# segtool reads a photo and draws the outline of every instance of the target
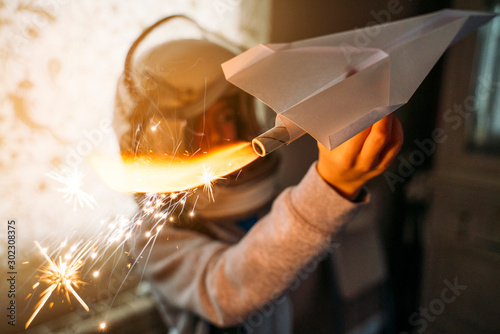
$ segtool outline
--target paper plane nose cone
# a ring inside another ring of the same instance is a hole
[[[483,12],[465,11],[452,10],[448,10],[450,14],[455,15],[461,17],[467,17],[467,19],[455,37],[452,42],[453,43],[457,41],[476,30],[481,26],[485,24],[489,21],[498,16],[498,14],[494,13]]]

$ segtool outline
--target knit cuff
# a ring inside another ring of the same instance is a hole
[[[321,177],[318,173],[316,167],[316,162],[310,168],[300,183],[291,190],[291,204],[298,215],[302,217],[302,220],[317,229],[325,233],[333,234],[339,230],[345,222],[347,222],[353,218],[357,212],[369,202],[369,195],[364,191],[365,197],[355,202],[351,202],[336,191],[325,181]]]

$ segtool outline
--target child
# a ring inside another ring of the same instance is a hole
[[[301,269],[309,263],[317,261],[327,253],[337,233],[370,199],[363,186],[366,182],[384,171],[395,158],[402,144],[403,136],[400,122],[391,114],[331,151],[319,144],[319,157],[298,185],[285,190],[275,199],[269,212],[264,214],[266,203],[272,201],[276,167],[270,160],[261,159],[245,168],[236,182],[223,185],[216,191],[215,202],[197,206],[196,218],[192,219],[181,213],[176,223],[165,227],[157,236],[150,254],[146,252],[140,262],[145,268],[146,276],[151,282],[167,325],[176,333],[292,333],[293,319],[304,315],[293,314],[288,292],[293,289],[300,294],[300,288],[295,288]],[[261,130],[253,126],[256,121],[249,97],[228,84],[223,78],[220,64],[233,56],[230,52],[219,46],[203,40],[180,40],[163,44],[139,59],[134,66],[136,72],[125,73],[118,87],[116,121],[129,127],[117,127],[122,151],[169,153],[196,153],[196,147],[184,146],[215,137],[211,148],[239,139],[249,140]],[[165,134],[161,142],[148,136],[148,125],[161,123],[167,126],[169,133],[176,129],[175,140]],[[144,248],[148,239],[140,238],[135,242],[136,256]],[[303,303],[318,295],[302,291]],[[220,136],[211,135],[222,130],[227,134]],[[151,215],[149,224],[156,224]],[[205,125],[200,133],[198,124]]]

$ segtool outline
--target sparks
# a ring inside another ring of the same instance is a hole
[[[62,192],[67,203],[73,202],[73,207],[75,211],[77,202],[82,208],[86,205],[92,209],[97,204],[93,197],[81,189],[83,177],[82,173],[76,169],[69,171],[65,169],[61,169],[60,174],[54,171],[47,174],[50,177],[62,183],[63,183],[64,187],[58,189],[58,191]]]
[[[203,188],[208,194],[209,200],[210,200],[214,201],[213,188],[213,184],[218,180],[222,179],[224,178],[218,177],[217,177],[213,169],[213,168],[208,167],[207,169],[204,164],[202,164],[203,170],[203,172],[201,178],[203,182]]]
[[[156,131],[156,130],[160,123],[160,120],[158,123],[153,126],[151,126],[151,129],[153,132]]]
[[[177,193],[200,187],[206,183],[200,176],[206,174],[204,166],[210,166],[211,178],[224,177],[244,167],[258,158],[249,142],[237,142],[225,147],[215,149],[208,153],[199,152],[185,159],[164,155],[150,154],[132,155],[124,154],[120,157],[112,157],[103,153],[94,152],[89,155],[88,160],[90,164],[97,172],[108,186],[119,192],[132,193],[175,193],[169,198],[174,199]]]
[[[90,250],[94,245],[89,242],[70,260],[68,262],[64,261],[59,256],[59,261],[53,261],[47,254],[46,250],[41,247],[39,243],[35,241],[36,245],[48,263],[40,271],[41,273],[39,282],[33,287],[36,287],[41,282],[45,283],[49,285],[40,295],[42,297],[35,307],[35,310],[25,325],[26,330],[36,316],[46,303],[54,291],[58,293],[64,293],[69,303],[71,303],[70,294],[72,294],[84,308],[88,312],[89,308],[75,290],[86,283],[80,280],[80,269],[84,263],[82,259]]]

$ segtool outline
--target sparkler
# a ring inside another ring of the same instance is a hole
[[[100,221],[105,228],[83,245],[74,244],[69,247],[69,243],[66,239],[58,244],[60,254],[62,249],[68,246],[68,252],[58,255],[54,258],[48,254],[48,250],[35,241],[36,246],[46,260],[46,264],[41,268],[38,281],[33,285],[33,290],[43,284],[48,285],[40,294],[40,299],[34,307],[34,311],[25,326],[26,330],[46,304],[51,308],[54,303],[49,300],[54,293],[63,293],[70,304],[72,295],[88,313],[89,307],[77,292],[81,285],[88,284],[81,279],[82,266],[89,260],[92,266],[100,259],[104,264],[110,259],[102,259],[100,253],[104,253],[111,247],[111,256],[130,238],[139,231],[144,220],[149,217],[154,224],[146,234],[146,238],[150,239],[140,254],[146,249],[148,245],[152,245],[157,236],[167,222],[174,222],[173,215],[175,211],[182,215],[187,197],[193,194],[192,190],[168,194],[147,193],[142,200],[143,209],[133,217],[127,217],[120,215],[108,220]],[[216,181],[208,167],[206,176],[206,180],[211,182]],[[98,268],[88,273],[94,278],[102,276]],[[102,322],[98,325],[101,330],[105,330],[106,322]],[[126,265],[130,271],[137,261]],[[189,215],[194,215],[192,210]],[[33,294],[29,294],[28,298]]]
[[[88,284],[81,279],[81,271],[86,260],[90,260],[94,264],[102,258],[97,259],[99,253],[103,252],[103,248],[113,247],[114,253],[139,230],[143,221],[148,218],[154,223],[145,234],[145,238],[149,239],[141,253],[150,245],[152,247],[157,236],[165,225],[177,221],[173,216],[183,214],[188,197],[194,194],[194,189],[188,189],[183,191],[173,192],[168,194],[151,192],[144,195],[142,201],[142,209],[133,217],[118,216],[109,220],[102,220],[101,223],[107,227],[82,246],[74,245],[70,247],[69,252],[53,258],[36,240],[35,244],[47,262],[40,270],[39,280],[33,286],[33,290],[43,284],[48,284],[40,294],[40,299],[34,307],[34,312],[26,323],[25,328],[29,327],[42,309],[48,304],[50,308],[54,303],[49,301],[54,292],[63,294],[70,304],[72,295],[88,313],[89,308],[77,291],[83,285]],[[77,202],[82,206],[87,205],[91,207],[95,204],[94,199],[80,188],[82,181],[82,174],[76,170],[71,171],[63,170],[59,173],[53,172],[48,175],[66,186],[58,190],[64,193],[67,200]],[[201,163],[198,176],[193,176],[209,195],[209,199],[214,200],[213,185],[216,181],[222,178],[215,167]],[[69,247],[68,240],[58,243],[60,248]],[[99,269],[89,273],[95,278],[100,277]],[[98,326],[100,330],[105,330],[106,322],[101,322]],[[194,217],[194,207],[187,212],[190,217]],[[130,271],[136,261],[126,266]],[[231,162],[226,166],[231,167]]]
[[[90,241],[85,244],[78,252],[78,253],[67,262],[60,257],[58,261],[54,261],[47,255],[46,250],[42,249],[39,243],[35,241],[36,245],[46,260],[48,264],[40,270],[41,274],[39,282],[33,286],[38,287],[40,282],[46,283],[50,285],[39,295],[42,297],[35,307],[35,310],[25,325],[26,330],[39,312],[44,306],[54,291],[58,293],[64,293],[69,303],[71,303],[70,294],[74,296],[88,313],[89,308],[76,291],[80,285],[86,284],[80,278],[80,269],[84,263],[83,258],[88,254],[95,244]]]
[[[53,171],[47,174],[50,177],[62,183],[65,187],[57,189],[64,194],[63,196],[66,200],[66,202],[73,202],[74,210],[76,210],[76,206],[77,202],[83,208],[85,204],[92,209],[97,204],[93,197],[81,189],[83,179],[83,175],[81,171],[77,170],[76,168],[69,171],[63,168],[60,173]]]
[[[34,312],[26,324],[27,329],[45,305],[51,305],[50,298],[56,292],[65,295],[69,303],[74,297],[87,312],[89,308],[77,292],[79,287],[86,284],[81,278],[82,268],[85,262],[92,266],[100,262],[101,268],[87,272],[95,279],[102,276],[99,270],[110,260],[101,257],[110,250],[112,256],[134,236],[145,237],[147,241],[136,260],[127,264],[129,271],[137,263],[146,249],[153,246],[162,229],[168,224],[176,224],[180,219],[177,217],[183,214],[188,198],[195,193],[196,188],[203,186],[203,190],[207,192],[210,201],[214,201],[213,185],[218,180],[258,158],[248,142],[238,142],[223,148],[181,159],[173,159],[161,156],[125,157],[117,162],[108,157],[99,155],[91,155],[90,162],[103,178],[106,183],[116,190],[129,193],[137,192],[144,193],[141,197],[141,210],[133,217],[118,216],[101,221],[102,229],[77,251],[78,246],[73,246],[67,254],[53,257],[43,250],[38,242],[34,242],[47,262],[40,270],[39,281],[34,285],[33,289],[42,284],[47,284],[34,308]],[[67,202],[73,202],[75,211],[77,203],[80,207],[88,206],[92,208],[97,204],[92,196],[82,190],[83,174],[76,169],[62,169],[48,174],[48,176],[62,183],[63,187],[59,188]],[[145,232],[140,225],[146,220],[150,222]],[[186,214],[193,218],[195,214],[193,206]],[[97,325],[102,331],[106,326],[106,322]],[[60,242],[60,248],[66,247],[67,241]],[[156,129],[157,123],[152,130]]]

